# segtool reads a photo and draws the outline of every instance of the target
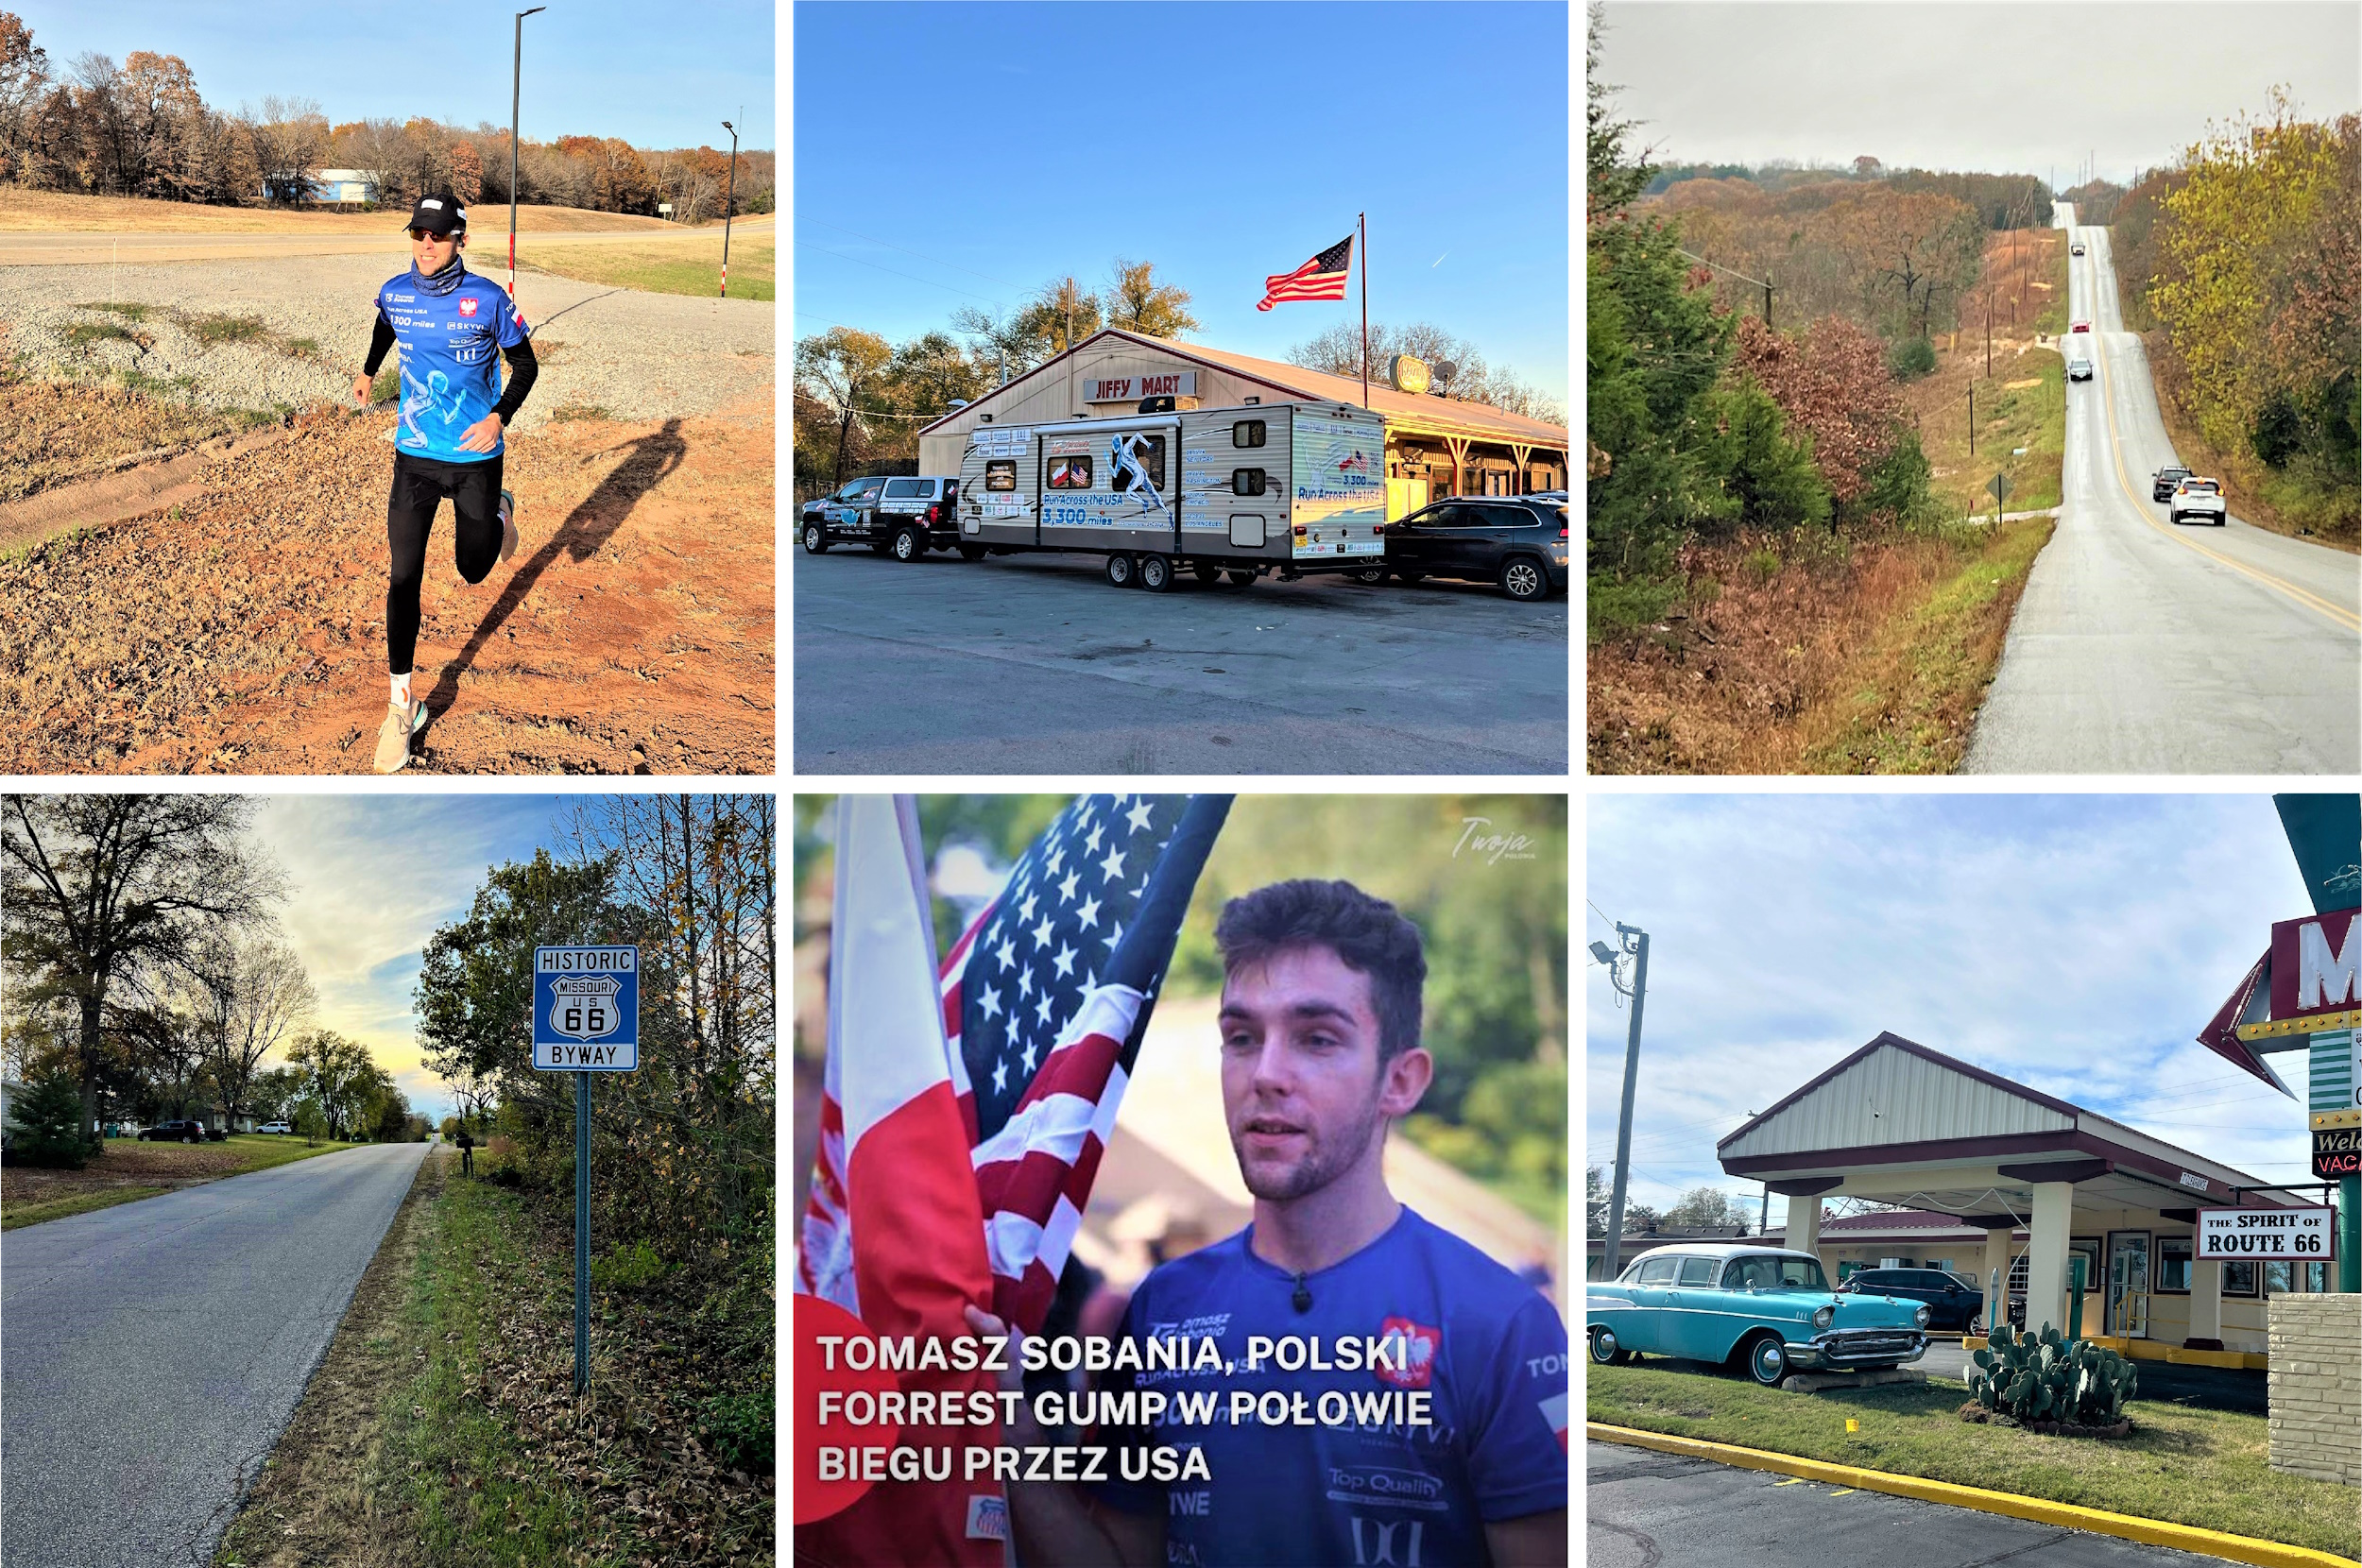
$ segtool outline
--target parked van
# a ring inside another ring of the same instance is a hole
[[[1149,399],[1132,415],[1017,426],[980,425],[965,449],[958,488],[958,549],[966,559],[1023,551],[1104,552],[1109,583],[1163,592],[1183,567],[1207,584],[1224,576],[1241,587],[1270,571],[1290,580],[1310,572],[1360,571],[1383,560],[1387,514],[1383,420],[1378,413],[1348,404],[1287,402],[1174,412],[1171,399]]]

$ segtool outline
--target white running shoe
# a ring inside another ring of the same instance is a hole
[[[428,715],[422,700],[414,700],[408,704],[389,703],[388,712],[381,726],[375,753],[375,771],[382,775],[389,775],[399,771],[411,760],[411,745],[414,736],[426,724]]]
[[[503,562],[509,560],[517,550],[520,537],[516,524],[518,507],[510,491],[502,489],[499,514],[503,528],[503,538],[499,558]]]

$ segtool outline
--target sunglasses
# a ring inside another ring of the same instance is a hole
[[[409,237],[415,242],[449,239],[455,242],[461,231],[454,231],[450,235],[439,234],[422,228],[415,228],[408,230]]]

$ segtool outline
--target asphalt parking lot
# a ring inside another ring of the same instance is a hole
[[[2005,1517],[1598,1440],[1585,1441],[1588,1568],[1978,1568],[2006,1562],[2012,1568],[2188,1568],[2223,1559]]]
[[[1163,595],[1109,587],[1095,554],[1003,556],[974,564],[939,553],[907,564],[840,545],[818,556],[793,552],[795,770],[810,774],[1218,773],[1564,775],[1568,764],[1568,599],[1515,604],[1486,585],[1438,582],[1364,587],[1334,575],[1209,589],[1186,579]]]

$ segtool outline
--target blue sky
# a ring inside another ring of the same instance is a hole
[[[437,1120],[455,1110],[441,1081],[426,1070],[413,1034],[412,995],[424,946],[436,929],[464,915],[488,868],[502,861],[528,860],[538,846],[558,847],[554,827],[572,798],[539,793],[404,793],[267,796],[257,818],[255,834],[286,871],[292,896],[280,908],[281,934],[303,961],[321,1003],[315,1022],[367,1045],[419,1111]]]
[[[513,14],[529,4],[486,7],[437,0],[405,6],[321,4],[317,0],[8,0],[61,77],[85,50],[123,59],[140,49],[182,58],[209,106],[229,111],[269,94],[315,98],[333,121],[425,116],[456,125],[507,124],[511,107]],[[620,137],[641,147],[729,146],[722,119],[739,124],[742,149],[777,146],[772,0],[707,0],[691,9],[619,0],[548,0],[548,9],[525,21],[520,133],[532,142],[571,134]]]
[[[847,323],[899,340],[942,327],[961,305],[1006,308],[1070,271],[1087,287],[1104,281],[1116,256],[1155,262],[1158,278],[1189,289],[1206,344],[1274,359],[1334,325],[1360,322],[1360,298],[1255,310],[1266,275],[1289,270],[1352,231],[1356,212],[1367,212],[1372,324],[1431,321],[1564,403],[1567,396],[1569,8],[1538,4],[1125,4],[909,6],[831,2],[796,6],[795,331],[800,336]]]
[[[1584,942],[1613,938],[1610,918],[1648,929],[1652,941],[1632,1151],[1634,1200],[1660,1207],[1698,1185],[1761,1193],[1720,1172],[1715,1140],[1886,1030],[2271,1181],[2310,1180],[2304,1110],[2193,1040],[2268,944],[2269,925],[2313,909],[2268,795],[1612,795],[1588,801],[1587,898]],[[1600,966],[1586,962],[1586,1163],[1612,1171],[1628,1022]],[[2306,1076],[2301,1050],[2270,1059],[2300,1098]]]

